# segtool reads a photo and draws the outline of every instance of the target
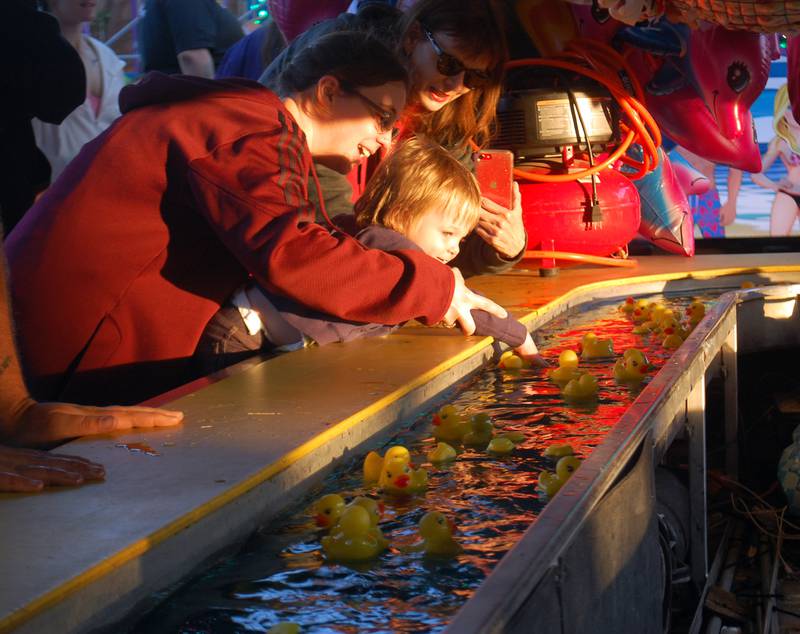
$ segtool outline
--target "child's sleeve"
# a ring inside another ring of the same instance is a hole
[[[523,344],[528,333],[526,327],[518,321],[509,315],[504,318],[500,318],[482,310],[472,310],[471,314],[474,320],[476,328],[474,334],[482,336],[491,336],[513,348],[517,348]]]

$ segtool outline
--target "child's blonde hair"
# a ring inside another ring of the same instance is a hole
[[[420,217],[437,206],[451,222],[465,227],[471,232],[478,223],[481,205],[481,196],[477,181],[471,172],[441,146],[429,140],[419,137],[410,137],[396,145],[368,182],[364,192],[354,205],[357,225],[361,228],[373,224],[385,226],[406,235]]]

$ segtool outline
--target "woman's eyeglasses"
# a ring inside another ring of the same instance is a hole
[[[360,99],[367,108],[376,118],[380,133],[384,134],[392,130],[397,119],[397,113],[393,110],[388,110],[379,104],[368,98],[348,83],[340,80],[340,87],[347,93]]]
[[[437,68],[438,72],[445,76],[455,76],[462,72],[464,73],[463,83],[467,88],[474,89],[483,87],[488,84],[491,78],[487,71],[467,68],[459,59],[444,51],[435,40],[431,31],[423,26],[423,30],[431,45],[437,55]]]

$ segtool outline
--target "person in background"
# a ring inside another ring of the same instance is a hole
[[[774,100],[774,108],[773,127],[776,135],[770,140],[766,152],[762,158],[762,172],[751,175],[752,181],[758,185],[775,192],[771,210],[770,223],[770,236],[787,236],[791,234],[793,226],[800,215],[800,124],[794,118],[789,100],[787,84],[783,84],[776,92]],[[772,166],[776,159],[780,159],[786,170],[786,176],[777,183],[765,175],[768,170]]]
[[[138,46],[142,62],[142,71],[156,70],[169,74],[179,73],[213,79],[216,65],[220,63],[227,49],[244,36],[243,31],[236,17],[214,0],[146,0],[144,15],[138,27]]]
[[[215,73],[215,78],[239,77],[257,81],[271,61],[286,47],[286,41],[277,24],[274,20],[268,18],[264,24],[229,48]]]
[[[51,16],[38,11],[33,0],[4,0],[0,5],[0,93],[7,95],[0,102],[0,217],[8,233],[16,225],[32,204],[37,194],[50,184],[50,165],[36,145],[31,122],[33,117],[55,124],[61,123],[86,97],[86,81],[83,65],[77,53],[60,34],[57,21]]]
[[[474,176],[441,146],[421,137],[411,137],[395,146],[371,178],[364,193],[355,204],[356,238],[366,247],[385,251],[420,250],[443,263],[449,263],[458,254],[460,241],[474,229],[480,216],[481,193]],[[256,351],[281,351],[388,334],[400,326],[346,322],[308,309],[287,298],[264,291],[254,284],[248,284],[236,292],[231,299],[210,321],[198,345],[198,356],[205,372],[214,371],[238,361]],[[491,336],[514,348],[520,356],[541,366],[546,365],[526,327],[509,316],[500,318],[481,310],[472,310],[476,335]],[[334,217],[334,222],[350,228],[353,223],[353,216]]]
[[[393,124],[405,104],[407,72],[390,49],[364,32],[331,33],[297,55],[283,77],[294,86],[282,99],[257,83],[152,73],[120,92],[121,117],[78,155],[69,168],[39,199],[7,241],[12,293],[26,374],[34,397],[96,404],[136,403],[197,378],[193,356],[205,326],[225,301],[252,276],[266,289],[343,320],[394,324],[416,318],[424,323],[459,322],[469,332],[475,329],[469,310],[478,307],[505,316],[503,308],[467,289],[459,273],[419,252],[367,250],[350,236],[335,235],[316,223],[307,191],[316,187],[312,156],[341,171],[389,143]]]
[[[499,9],[489,0],[419,0],[405,14],[385,3],[370,1],[360,3],[357,14],[343,14],[334,19],[321,22],[295,38],[265,71],[260,81],[280,94],[283,68],[299,52],[310,46],[322,35],[340,30],[361,29],[372,33],[398,51],[408,68],[411,84],[408,103],[398,123],[398,139],[418,134],[439,143],[472,170],[472,144],[484,148],[490,139],[508,54]],[[466,276],[501,272],[509,269],[522,258],[527,241],[520,210],[507,209],[486,199],[477,228],[467,238],[454,265]],[[352,213],[353,189],[345,176],[323,166],[318,172],[327,211],[332,215]]]
[[[101,408],[73,405],[65,403],[39,403],[32,399],[24,382],[14,339],[8,291],[6,287],[6,257],[0,239],[0,443],[7,443],[0,446],[0,491],[37,491],[49,485],[73,485],[104,478],[104,468],[83,458],[21,448],[41,446],[80,436],[112,432],[116,430],[170,426],[180,423],[183,417],[181,412],[142,407],[117,407]]]
[[[93,19],[96,12],[96,3],[83,0],[50,0],[48,10],[57,18],[63,36],[79,54],[85,70],[87,87],[85,99],[63,122],[57,125],[36,119],[32,122],[37,145],[47,158],[52,170],[51,181],[55,180],[84,145],[108,127],[120,114],[118,103],[119,92],[125,84],[124,64],[111,49],[98,40],[83,33],[83,25]]]

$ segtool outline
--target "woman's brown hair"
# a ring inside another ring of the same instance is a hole
[[[423,112],[411,115],[407,123],[412,132],[423,134],[450,148],[466,145],[471,138],[478,146],[484,146],[489,141],[496,116],[496,108],[501,92],[505,65],[508,59],[508,52],[502,20],[501,7],[489,0],[420,0],[403,16],[401,46],[417,24],[433,32],[440,31],[452,36],[459,42],[459,49],[466,55],[472,57],[490,57],[489,69],[490,80],[486,87],[471,90],[435,113]]]

